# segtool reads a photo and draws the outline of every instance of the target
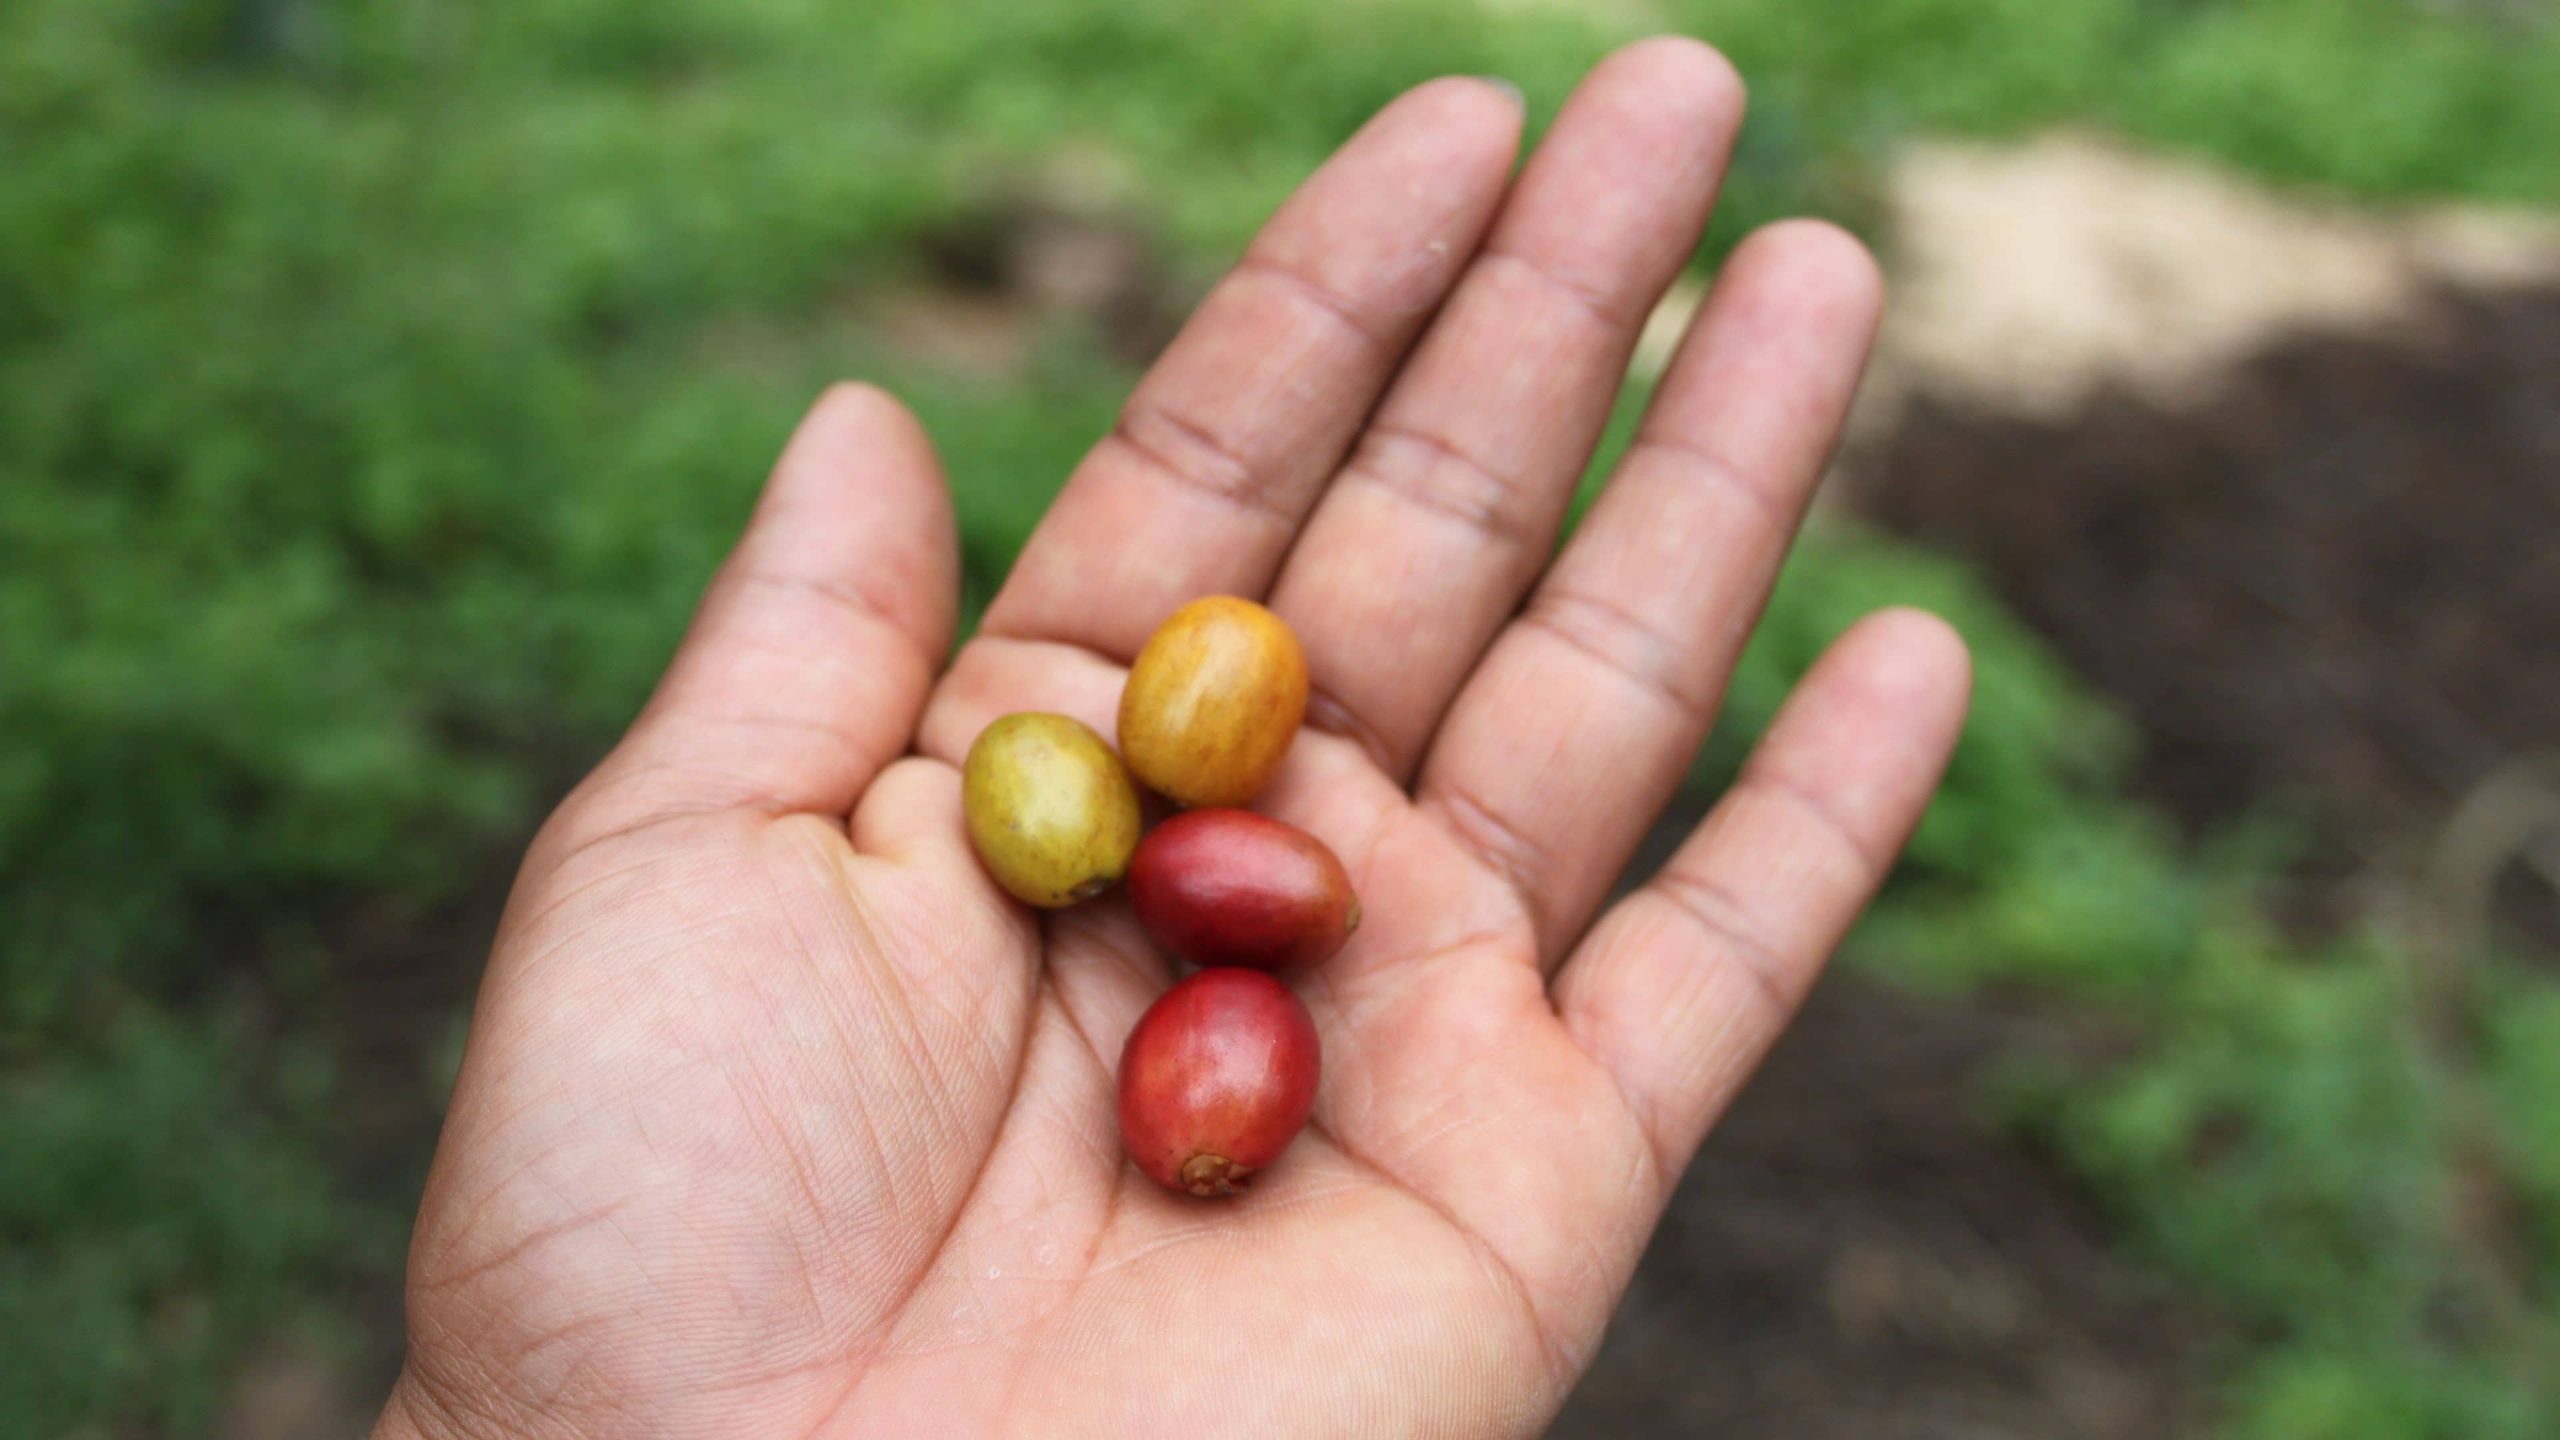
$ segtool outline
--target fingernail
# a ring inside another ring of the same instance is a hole
[[[1504,77],[1492,75],[1481,75],[1474,78],[1506,94],[1516,106],[1524,103],[1523,93],[1518,85]]]

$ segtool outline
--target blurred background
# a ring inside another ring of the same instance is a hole
[[[1511,77],[1540,122],[1610,44],[1670,28],[1725,46],[1756,100],[1715,235],[1647,346],[1619,435],[1719,254],[1751,223],[1807,211],[1854,225],[1884,253],[1898,297],[1858,426],[1672,829],[1704,802],[1817,647],[1870,606],[1916,600],[1956,619],[1980,656],[1977,718],[1911,859],[1794,1035],[1692,1174],[1561,1436],[2526,1438],[2560,1433],[2560,5],[2523,0],[1227,0],[895,0],[10,0],[0,7],[0,1435],[322,1437],[360,1431],[396,1365],[400,1253],[495,910],[530,827],[635,709],[796,414],[833,377],[883,380],[927,417],[957,488],[974,608],[1140,366],[1285,189],[1400,87],[1446,71]]]

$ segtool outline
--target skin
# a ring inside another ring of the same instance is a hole
[[[971,641],[947,667],[958,575],[950,508],[924,434],[879,390],[840,387],[806,419],[645,713],[535,839],[495,943],[415,1235],[406,1295],[411,1345],[379,1436],[1532,1436],[1586,1367],[1678,1175],[1795,1008],[1914,824],[1959,729],[1968,681],[1962,645],[1940,621],[1897,610],[1857,624],[1804,679],[1737,781],[1658,876],[1603,911],[1613,880],[1688,764],[1841,425],[1880,307],[1877,269],[1847,235],[1798,221],[1752,236],[1723,268],[1609,488],[1560,555],[1550,542],[1644,317],[1697,239],[1743,107],[1735,74],[1704,45],[1660,39],[1597,66],[1515,179],[1516,101],[1478,80],[1429,83],[1388,107],[1286,205],[1134,392],[1120,424],[1074,473]],[[958,762],[996,715],[1045,709],[1108,725],[1130,656],[1176,604],[1210,592],[1263,596],[1302,638],[1319,694],[1261,808],[1317,834],[1343,858],[1365,905],[1359,933],[1301,984],[1326,1057],[1315,1117],[1267,1182],[1212,1210],[1141,1177],[1113,1144],[1113,1057],[1169,974],[1117,899],[1041,916],[996,889],[965,841]]]
[[[985,728],[968,751],[963,767],[963,808],[972,845],[999,885],[1018,900],[1047,909],[1068,906],[1103,892],[1126,872],[1140,837],[1141,811],[1135,787],[1119,760],[1097,733],[1070,717],[1036,712],[1006,715]]]
[[[1121,750],[1131,769],[1146,786],[1186,806],[1243,806],[1261,793],[1282,762],[1301,723],[1309,696],[1309,675],[1302,648],[1284,620],[1257,603],[1219,594],[1184,604],[1145,642],[1133,664],[1119,704],[1117,727]]]

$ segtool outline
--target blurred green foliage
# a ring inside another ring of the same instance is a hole
[[[1177,0],[827,4],[814,0],[17,0],[0,10],[0,1090],[0,1431],[40,1435],[205,1429],[243,1345],[355,1286],[395,1283],[397,1216],[339,1176],[329,1007],[362,988],[308,959],[359,906],[379,925],[417,921],[485,875],[638,703],[797,410],[829,378],[882,377],[918,406],[945,448],[981,598],[1130,377],[1071,322],[1001,382],[920,368],[867,320],[867,302],[927,277],[931,246],[1068,150],[1101,153],[1133,181],[1121,203],[1196,280],[1335,142],[1399,87],[1450,70],[1512,76],[1543,116],[1641,8],[1237,0],[1208,25]],[[1978,717],[1909,873],[1860,947],[1918,984],[2029,983],[2102,1000],[2161,1041],[2124,1072],[2023,1087],[2020,1113],[2082,1166],[2144,1244],[2247,1316],[2232,1422],[2245,1435],[2524,1434],[2536,1412],[2510,1341],[2469,1343],[2436,1322],[2454,1257],[2447,1154],[2386,965],[2368,946],[2296,957],[2258,934],[2233,868],[2193,858],[2120,794],[2129,741],[1962,572],[1837,526],[1799,556],[1741,673],[1713,774],[1825,640],[1873,604],[1914,599],[1955,615],[1981,651]],[[1710,255],[1755,221],[1802,208],[1859,219],[1878,157],[1908,135],[2088,123],[2339,190],[2528,199],[2560,192],[2560,41],[2553,28],[2373,0],[1664,0],[1652,18],[1723,43],[1753,80],[1757,107]],[[2560,1138],[2542,1101],[2560,1084],[2560,1000],[2521,979],[2481,1051],[2503,1169],[2524,1193],[2546,1317],[2560,1236]]]
[[[243,1319],[287,1314],[300,1290],[332,1281],[362,1247],[378,1252],[392,1236],[382,1218],[339,1214],[324,1155],[311,1141],[327,1083],[326,1062],[306,1045],[251,1086],[241,1069],[250,1046],[236,1017],[198,1012],[181,1019],[142,1012],[123,1015],[75,1062],[15,1086],[0,1111],[0,1156],[9,1160],[0,1205],[0,1333],[9,1348],[0,1430],[33,1435],[72,1434],[75,1418],[149,1414],[176,1432],[199,1430],[217,1413],[228,1363],[245,1337],[224,1333]]]

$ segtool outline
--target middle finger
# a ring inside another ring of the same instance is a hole
[[[1406,778],[1449,699],[1550,554],[1553,535],[1614,403],[1628,357],[1650,309],[1697,243],[1743,114],[1743,87],[1730,65],[1710,46],[1677,38],[1639,42],[1603,61],[1578,89],[1523,172],[1485,245],[1384,400],[1362,443],[1318,506],[1280,574],[1271,603],[1299,631],[1318,687],[1309,722],[1357,738],[1392,778]]]

